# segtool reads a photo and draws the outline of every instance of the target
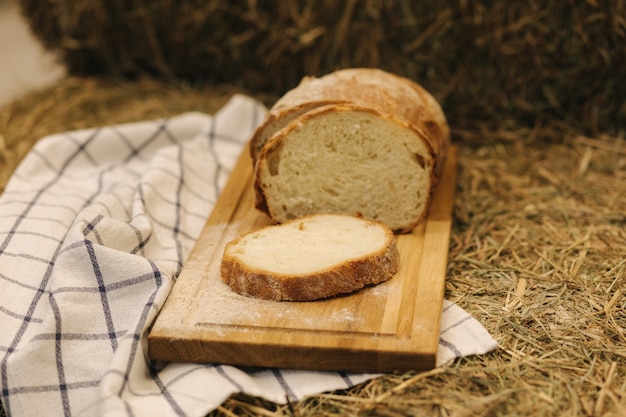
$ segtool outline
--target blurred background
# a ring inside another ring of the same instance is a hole
[[[17,2],[8,0],[0,0],[0,106],[31,91],[47,86],[57,81],[66,74],[65,66],[52,53],[45,51],[41,43],[31,32],[27,22],[21,14]]]
[[[624,129],[626,86],[626,3],[622,0],[593,1],[533,0],[516,1],[494,0],[441,2],[402,0],[288,0],[277,2],[254,0],[162,0],[156,1],[130,0],[119,2],[76,0],[4,0],[3,9],[15,9],[12,1],[20,4],[25,21],[46,50],[56,53],[72,76],[104,76],[132,80],[148,76],[161,80],[186,82],[193,87],[230,84],[254,93],[280,96],[307,75],[321,75],[343,67],[377,67],[411,78],[425,87],[441,102],[454,130],[467,137],[470,132],[514,131],[526,127],[558,136],[568,129],[584,135],[617,134]],[[14,88],[48,81],[59,75],[46,57],[36,58],[19,42],[30,42],[22,24],[10,20],[0,25],[5,49],[8,41],[15,55],[3,55],[3,67],[14,72]],[[26,67],[13,67],[22,59]]]

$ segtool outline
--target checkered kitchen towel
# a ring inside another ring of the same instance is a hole
[[[9,416],[146,416],[201,416],[218,406],[232,393],[243,392],[281,403],[328,390],[346,388],[375,376],[370,374],[327,373],[269,369],[252,372],[217,364],[156,363],[147,356],[147,332],[165,300],[247,139],[267,110],[256,101],[244,96],[235,96],[213,117],[192,112],[173,118],[57,134],[40,140],[15,172],[0,200],[0,367],[3,406]],[[438,363],[464,355],[485,353],[495,348],[496,343],[480,324],[456,305],[445,302]]]

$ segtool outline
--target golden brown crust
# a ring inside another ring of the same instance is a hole
[[[237,258],[230,256],[226,249],[221,264],[221,276],[223,281],[234,291],[240,294],[261,299],[280,301],[311,301],[354,292],[366,286],[380,283],[389,280],[397,271],[399,267],[400,257],[395,238],[390,230],[387,236],[387,244],[378,252],[362,258],[348,261],[335,267],[309,274],[301,275],[282,275],[252,269],[241,263]],[[230,245],[235,245],[240,239],[236,239],[227,245],[227,250]]]
[[[382,114],[393,117],[420,132],[435,156],[435,171],[438,176],[441,172],[449,144],[450,138],[449,128],[444,114],[438,102],[422,87],[411,80],[374,68],[351,68],[333,72],[320,78],[305,77],[297,87],[289,91],[272,106],[264,121],[256,130],[250,142],[250,151],[254,162],[257,158],[260,150],[264,144],[262,140],[265,129],[272,129],[272,125],[282,119],[292,120],[294,115],[299,115],[322,106],[351,104],[372,109]]]

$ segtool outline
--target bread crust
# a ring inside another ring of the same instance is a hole
[[[257,160],[261,149],[269,138],[262,139],[264,132],[281,119],[292,120],[294,114],[302,114],[323,106],[352,104],[364,108],[369,108],[410,126],[420,132],[435,158],[435,173],[438,177],[441,173],[450,142],[450,131],[443,111],[436,99],[420,85],[409,79],[375,68],[349,68],[331,73],[319,78],[308,76],[303,78],[299,85],[285,94],[272,106],[261,125],[257,128],[250,141],[249,148],[253,161]]]
[[[243,295],[262,299],[278,301],[311,301],[354,292],[367,286],[380,283],[388,280],[394,276],[399,267],[400,257],[395,238],[391,230],[387,229],[387,240],[381,250],[363,257],[347,261],[332,267],[309,274],[295,275],[289,275],[277,274],[266,271],[256,270],[245,265],[237,258],[229,254],[229,247],[238,243],[242,237],[227,244],[220,268],[222,280],[234,291]],[[302,221],[302,219],[296,219],[291,222]],[[273,225],[265,227],[281,227]]]

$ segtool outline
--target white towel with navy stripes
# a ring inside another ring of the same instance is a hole
[[[242,392],[280,403],[298,400],[308,395],[352,387],[376,376],[369,374],[268,369],[252,370],[217,364],[157,363],[147,356],[147,335],[246,141],[266,113],[266,108],[251,97],[236,95],[214,116],[189,112],[173,118],[61,133],[41,139],[14,172],[0,199],[0,336],[2,404],[8,416],[202,416],[219,406],[231,394]],[[486,353],[496,348],[497,343],[477,321],[452,302],[444,303],[438,366],[460,356]]]

